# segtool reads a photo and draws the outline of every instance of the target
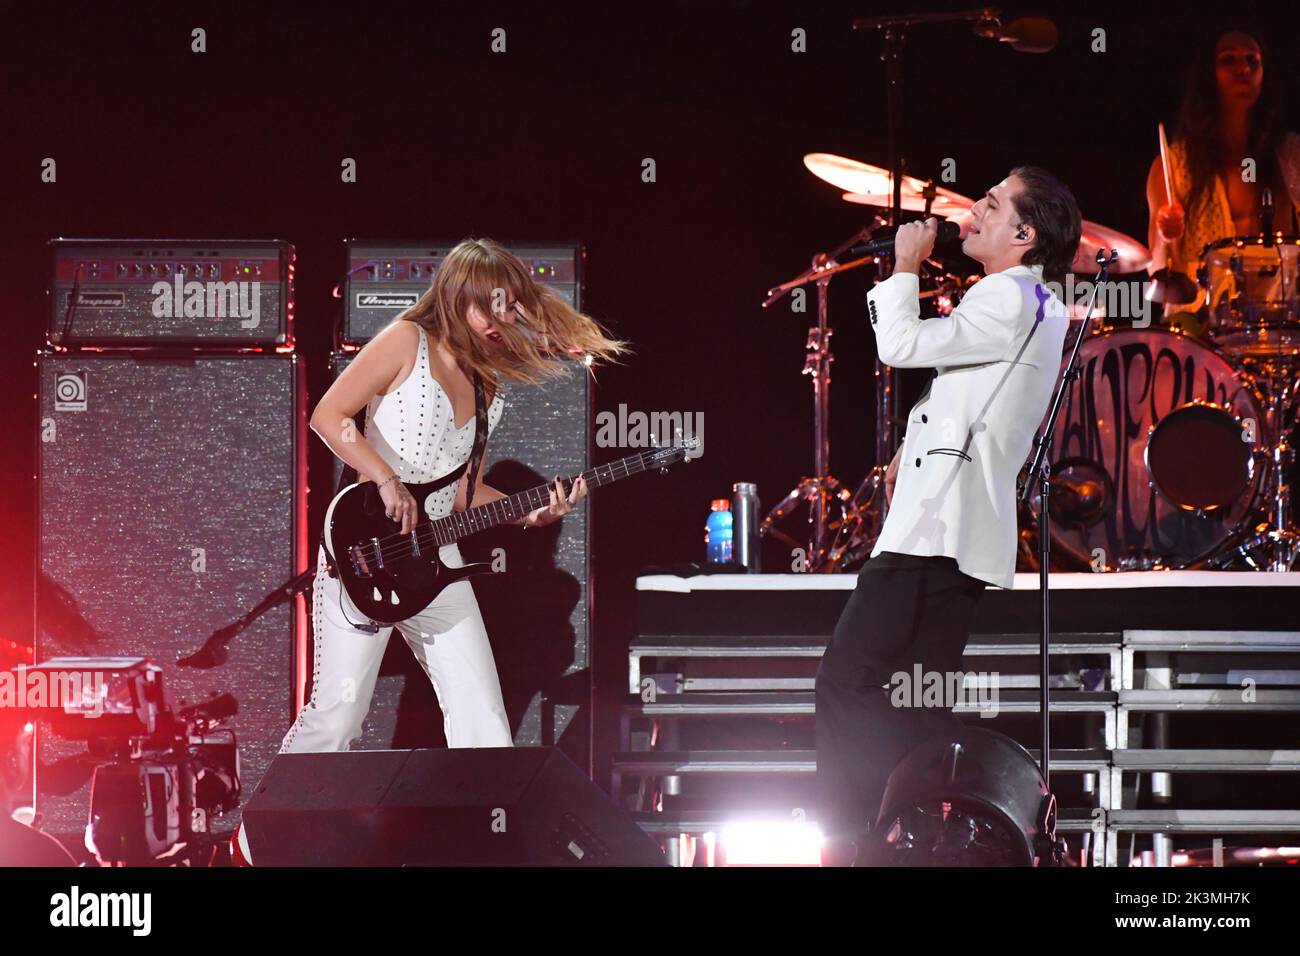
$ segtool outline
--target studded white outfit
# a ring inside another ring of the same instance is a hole
[[[396,625],[431,681],[444,715],[444,730],[450,748],[513,746],[492,651],[471,583],[463,579],[446,587],[428,607]],[[392,625],[371,634],[351,622],[367,623],[347,599],[338,580],[327,575],[322,545],[313,589],[314,661],[311,699],[285,737],[280,752],[347,751],[360,737]],[[422,330],[416,364],[397,389],[376,398],[365,431],[366,438],[403,481],[420,483],[434,480],[469,460],[477,424],[473,416],[461,429],[455,426],[452,403],[430,372],[428,339]],[[450,512],[460,481],[429,496],[425,506],[431,518]],[[455,543],[439,548],[440,559],[450,567],[464,566]],[[488,409],[489,436],[502,415],[504,402],[498,393]]]

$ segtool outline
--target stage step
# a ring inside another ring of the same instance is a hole
[[[816,772],[816,752],[812,750],[766,751],[723,751],[631,752],[613,755],[613,764],[616,772],[621,774],[647,776],[687,774],[740,774],[761,773],[784,774],[810,774]],[[1109,770],[1109,752],[1101,749],[1082,750],[1059,750],[1054,753],[1051,769],[1066,772],[1091,772]],[[1031,751],[1036,761],[1038,756],[1036,751]]]
[[[791,809],[783,814],[779,810],[766,813],[750,811],[737,811],[733,813],[717,810],[670,811],[662,812],[639,812],[630,814],[643,831],[656,836],[670,836],[684,834],[716,833],[731,825],[792,823],[796,821],[795,809]],[[1093,832],[1097,816],[1089,810],[1060,810],[1058,814],[1057,826],[1060,832],[1071,833]],[[801,814],[800,822],[815,826],[817,822],[815,813]]]
[[[1220,652],[1239,653],[1300,652],[1300,631],[1260,631],[1166,630],[1136,629],[1123,632],[1124,647],[1135,650]]]
[[[1259,772],[1300,772],[1300,750],[1155,749],[1113,750],[1112,758],[1115,769],[1131,772],[1236,772],[1240,773]]]
[[[634,638],[628,649],[641,656],[704,657],[722,657],[821,656],[829,640],[829,635],[746,635],[742,636],[668,635],[639,635]],[[1104,653],[1121,646],[1123,634],[1117,632],[1099,633],[1061,633],[1052,635],[1053,649],[1063,653]],[[973,634],[968,642],[967,653],[976,648],[980,653],[1036,653],[1039,646],[1039,634]]]
[[[1106,813],[1106,826],[1113,833],[1249,834],[1258,833],[1300,833],[1300,810],[1208,810],[1145,809],[1141,810],[1111,810]]]
[[[1300,690],[1291,689],[1253,688],[1247,700],[1244,688],[1225,688],[1221,689],[1148,689],[1119,690],[1118,701],[1122,712],[1300,712]]]
[[[718,693],[660,694],[652,701],[633,700],[624,705],[625,713],[649,717],[754,716],[813,715],[815,707],[814,692],[779,692],[775,693]],[[1115,692],[1052,691],[1051,703],[1052,713],[1113,713],[1118,698]],[[1038,691],[1012,690],[1000,692],[996,704],[999,713],[1037,713],[1039,709]],[[958,714],[979,715],[982,709],[976,704],[962,702],[953,711]]]
[[[634,638],[629,648],[629,692],[638,693],[643,659],[819,659],[824,653],[829,639],[828,635],[767,635],[763,636],[687,635],[641,635]],[[1117,679],[1119,670],[1122,634],[1118,632],[1090,633],[1067,632],[1053,635],[1052,655],[1098,654],[1111,656],[1111,672]],[[965,657],[1016,656],[1032,656],[1039,652],[1038,634],[973,634],[965,650]]]

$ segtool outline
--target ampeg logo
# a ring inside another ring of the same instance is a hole
[[[86,372],[59,372],[55,384],[54,407],[55,412],[83,412],[87,410],[87,389]]]
[[[378,309],[406,309],[414,306],[419,301],[419,294],[414,292],[407,293],[393,292],[358,292],[356,296],[356,308],[361,309],[367,308]]]
[[[102,309],[121,309],[126,307],[126,294],[120,291],[104,290],[83,290],[78,291],[77,308]],[[70,291],[65,296],[64,307],[71,305],[72,295]]]

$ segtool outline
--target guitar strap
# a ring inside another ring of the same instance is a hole
[[[485,396],[485,390],[481,375],[475,370],[474,378],[476,427],[474,442],[468,469],[466,508],[472,507],[476,479],[487,437],[488,429],[487,425],[488,413]]]

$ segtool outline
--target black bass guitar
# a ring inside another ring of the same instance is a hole
[[[466,466],[462,466],[432,482],[405,485],[429,517],[408,534],[393,531],[397,523],[386,516],[385,507],[373,481],[352,485],[336,494],[327,512],[324,544],[328,558],[354,607],[373,622],[388,625],[408,618],[427,607],[445,587],[467,576],[492,570],[489,562],[469,563],[460,568],[451,568],[439,560],[439,548],[467,536],[501,524],[517,521],[532,511],[548,505],[553,484],[541,486],[463,511],[452,511],[456,488]],[[684,459],[700,440],[692,439],[667,447],[657,447],[583,472],[589,490],[653,469],[663,470]],[[577,479],[561,478],[566,495]]]

